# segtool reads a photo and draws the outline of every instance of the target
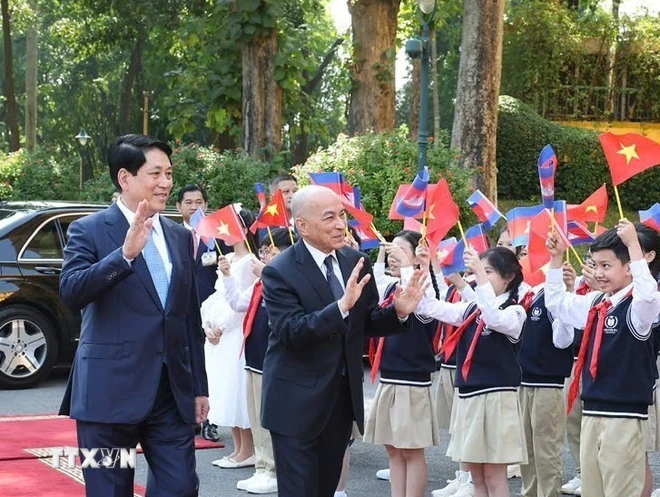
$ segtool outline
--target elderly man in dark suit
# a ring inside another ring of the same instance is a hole
[[[208,392],[203,350],[204,336],[201,326],[193,257],[193,242],[190,231],[158,214],[164,210],[172,187],[171,148],[165,143],[143,135],[127,135],[117,139],[110,148],[108,158],[111,178],[121,194],[117,202],[105,210],[74,222],[70,225],[60,284],[60,295],[66,305],[82,309],[82,325],[80,341],[61,412],[77,420],[78,443],[80,448],[129,448],[141,444],[151,472],[147,488],[149,497],[197,497],[199,482],[195,469],[194,424],[204,422],[208,411]],[[133,497],[133,469],[119,469],[118,464],[113,468],[83,468],[87,496]]]
[[[307,186],[296,192],[292,202],[292,212],[301,240],[276,258],[262,273],[264,297],[272,329],[263,370],[262,423],[272,436],[280,497],[332,497],[337,484],[353,421],[363,430],[362,352],[365,335],[381,335],[406,331],[407,318],[417,305],[427,284],[422,273],[416,272],[405,290],[398,288],[391,304],[381,308],[369,260],[364,254],[345,247],[346,218],[339,196],[325,187]]]

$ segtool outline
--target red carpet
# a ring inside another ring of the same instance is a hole
[[[31,449],[48,449],[54,447],[77,447],[77,441],[75,421],[65,416],[48,415],[0,417],[0,456],[3,477],[6,463],[5,461],[49,457],[49,451],[40,451],[27,452]],[[195,437],[196,449],[222,448],[225,444],[206,441],[200,437]],[[16,494],[3,492],[0,485],[0,496],[7,496]]]
[[[85,490],[81,470],[77,468],[73,470],[57,470],[52,467],[49,459],[25,459],[23,460],[2,461],[0,473],[0,496],[23,497],[85,497]],[[145,487],[136,484],[134,488],[135,496],[140,497],[145,496]]]

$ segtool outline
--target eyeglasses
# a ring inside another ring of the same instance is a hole
[[[264,258],[268,256],[270,252],[268,248],[260,248],[258,251],[259,256],[262,258]]]

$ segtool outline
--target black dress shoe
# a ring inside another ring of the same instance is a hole
[[[208,441],[217,442],[219,441],[220,437],[217,430],[217,426],[208,422],[208,419],[202,426],[202,437]]]

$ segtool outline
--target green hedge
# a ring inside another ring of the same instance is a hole
[[[315,153],[302,165],[295,166],[292,170],[301,185],[310,184],[308,172],[337,171],[342,173],[350,184],[360,187],[363,204],[366,210],[375,216],[375,224],[384,236],[388,236],[402,229],[402,222],[387,220],[390,207],[398,187],[401,183],[410,183],[416,175],[417,165],[417,143],[407,138],[408,130],[403,127],[391,132],[376,134],[370,134],[349,138],[340,134],[336,143]],[[442,135],[437,149],[430,142],[427,161],[431,172],[431,180],[434,184],[440,176],[445,176],[450,184],[455,199],[462,211],[462,219],[464,223],[476,221],[465,200],[469,195],[468,183],[471,172],[450,166],[454,158],[447,143],[447,137]]]
[[[607,182],[611,201],[614,202],[609,171],[596,131],[555,124],[544,119],[529,106],[512,97],[500,96],[497,141],[498,195],[505,199],[541,200],[537,166],[538,156],[542,148],[549,143],[555,150],[559,163],[556,176],[556,197],[572,203],[580,203],[602,184]],[[630,209],[646,209],[659,200],[660,168],[655,168],[627,181],[620,188],[622,203]]]

